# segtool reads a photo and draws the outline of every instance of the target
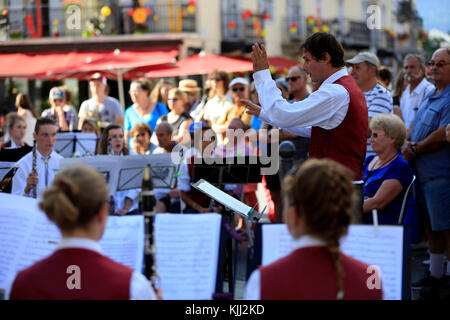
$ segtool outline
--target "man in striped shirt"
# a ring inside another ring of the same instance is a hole
[[[378,71],[380,67],[380,63],[377,56],[370,52],[361,52],[352,59],[345,61],[351,65],[350,72],[359,87],[363,92],[365,96],[368,110],[369,121],[380,113],[393,113],[393,101],[391,96],[389,93],[377,80]],[[374,154],[369,137],[367,140],[367,150],[366,157]],[[368,137],[370,136],[370,132],[368,132]]]

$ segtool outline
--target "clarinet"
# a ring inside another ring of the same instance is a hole
[[[150,165],[147,165],[144,170],[144,175],[142,185],[142,189],[141,193],[142,197],[142,204],[143,214],[145,218],[145,247],[144,251],[145,259],[145,270],[146,276],[149,280],[153,288],[156,288],[156,280],[159,279],[159,276],[156,269],[156,249],[154,239],[154,231],[153,218],[155,214],[154,211],[154,207],[156,203],[156,200],[154,196],[153,185],[151,177],[151,170]]]
[[[32,156],[32,173],[37,173],[37,166],[36,161],[37,163],[36,145],[36,141],[35,139],[33,143]],[[36,185],[32,185],[31,189],[32,195],[32,197],[36,199],[37,197],[37,187]]]

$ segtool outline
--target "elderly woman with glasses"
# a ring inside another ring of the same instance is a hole
[[[397,224],[404,196],[407,189],[413,178],[413,172],[409,164],[402,156],[399,150],[404,143],[406,135],[406,129],[404,124],[398,116],[390,114],[380,114],[371,120],[370,127],[372,134],[370,140],[372,144],[375,154],[366,158],[364,165],[364,172],[363,177],[364,183],[364,221],[370,223],[372,218],[371,211],[376,209],[378,213],[378,220],[380,224]]]

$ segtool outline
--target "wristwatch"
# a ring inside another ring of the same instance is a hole
[[[412,144],[411,142],[410,147],[413,152],[413,153],[417,155],[417,151],[416,144],[415,142],[413,143]]]

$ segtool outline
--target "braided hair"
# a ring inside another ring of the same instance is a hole
[[[337,293],[337,299],[342,299],[344,295],[344,273],[341,261],[341,253],[339,247],[339,239],[346,234],[351,220],[351,212],[353,191],[352,176],[351,170],[331,160],[325,159],[314,159],[306,162],[300,167],[294,175],[289,175],[285,178],[284,183],[288,205],[295,208],[298,216],[301,216],[304,220],[306,228],[306,233],[322,239],[326,241],[331,260],[335,269],[338,292]]]

